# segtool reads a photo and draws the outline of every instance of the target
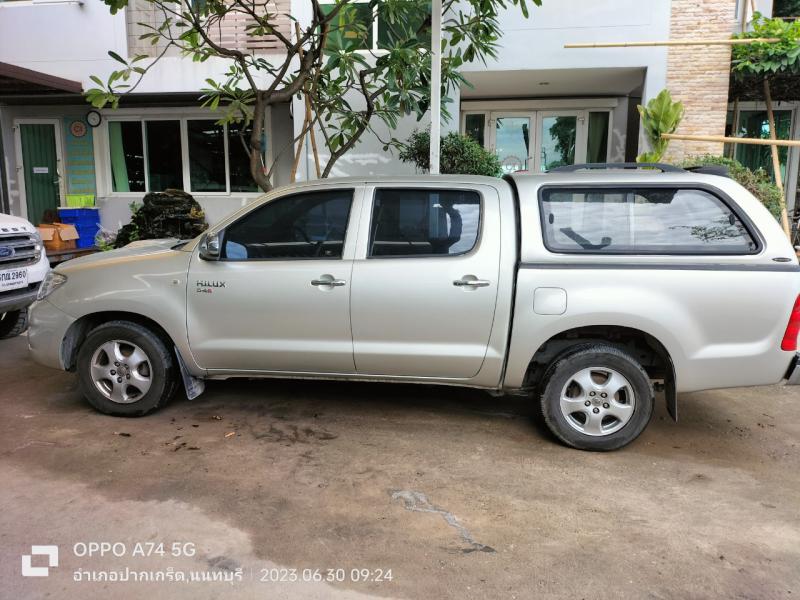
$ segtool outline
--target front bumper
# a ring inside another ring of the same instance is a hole
[[[63,342],[71,325],[75,322],[75,318],[65,313],[46,300],[35,302],[30,308],[29,317],[28,343],[32,358],[38,363],[53,368],[64,370],[62,351]]]
[[[38,282],[21,289],[0,293],[0,313],[4,313],[24,309],[31,305],[36,299],[40,282]]]
[[[788,385],[800,385],[800,352],[794,356],[791,362],[785,378],[787,380],[784,382]]]

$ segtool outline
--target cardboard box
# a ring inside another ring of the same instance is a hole
[[[79,237],[78,231],[73,225],[57,223],[52,224],[40,224],[37,229],[41,235],[46,251],[55,251],[72,249],[76,249],[76,241]]]

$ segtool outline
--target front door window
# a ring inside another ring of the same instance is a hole
[[[334,259],[342,257],[344,243],[353,192],[347,189],[327,192],[303,193],[282,198],[266,204],[227,228],[224,239],[223,256],[226,260],[302,259],[315,258]]]

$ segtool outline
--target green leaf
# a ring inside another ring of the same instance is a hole
[[[108,55],[115,60],[126,66],[128,65],[127,61],[126,61],[118,54],[112,51],[108,51]]]

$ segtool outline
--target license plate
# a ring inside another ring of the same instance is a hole
[[[18,268],[20,269],[15,269],[0,271],[0,291],[15,289],[25,287],[28,285],[28,270],[25,268]]]

